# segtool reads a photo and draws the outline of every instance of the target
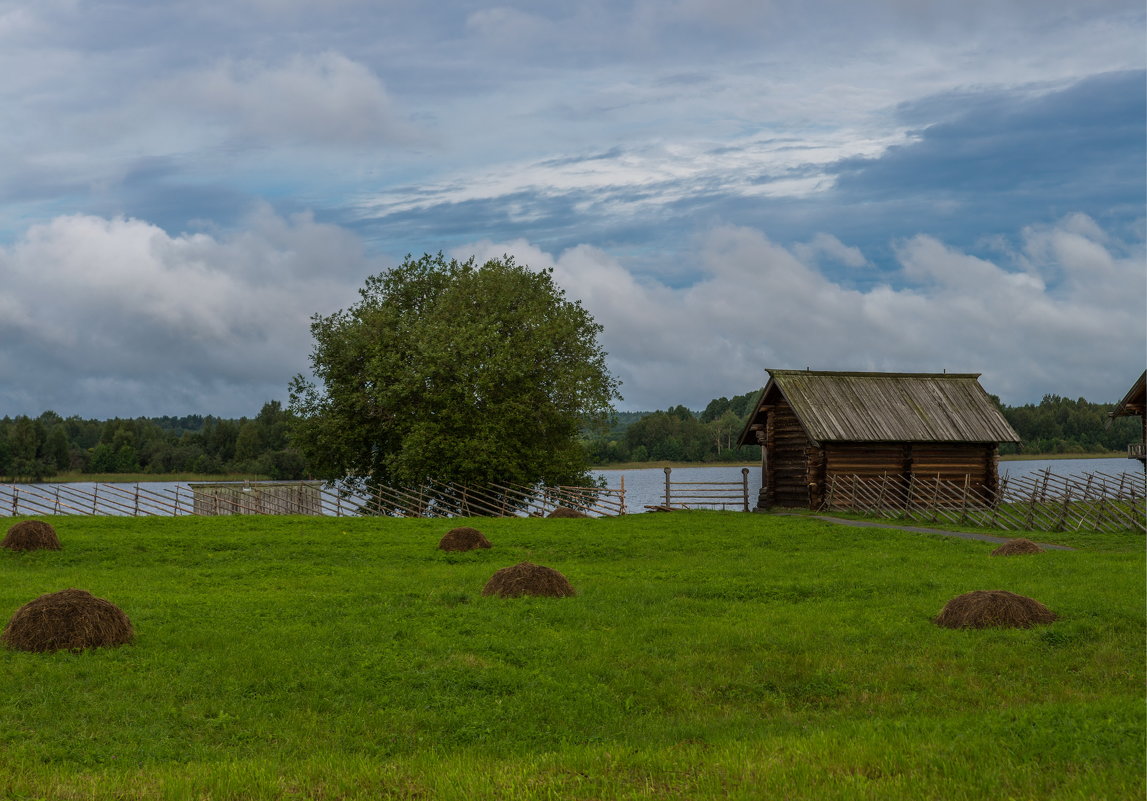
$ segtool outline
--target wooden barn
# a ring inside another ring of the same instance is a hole
[[[1128,457],[1137,459],[1147,465],[1147,453],[1145,453],[1145,443],[1147,443],[1147,371],[1145,371],[1124,397],[1109,414],[1113,418],[1123,416],[1140,416],[1144,428],[1140,442],[1128,443]]]
[[[739,444],[762,446],[762,485],[756,507],[820,507],[831,476],[856,476],[873,479],[897,475],[906,483],[912,478],[958,482],[993,491],[997,488],[999,442],[1020,442],[1016,434],[978,382],[979,374],[918,374],[769,370],[769,379],[744,427]]]

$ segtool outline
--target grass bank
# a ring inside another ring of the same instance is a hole
[[[55,518],[63,552],[0,553],[0,615],[43,593],[78,586],[115,602],[132,617],[138,641],[120,649],[42,655],[0,650],[7,690],[0,698],[0,797],[25,799],[761,799],[1140,799],[1144,792],[1144,557],[1141,537],[1100,551],[1050,552],[1031,557],[990,558],[990,544],[884,530],[843,528],[811,519],[713,512],[586,520],[472,520],[494,543],[492,550],[450,555],[435,549],[443,521],[291,518]],[[1062,617],[1050,626],[1027,630],[951,631],[929,622],[949,598],[972,589],[1006,589],[1039,599]],[[570,599],[490,599],[479,594],[493,570],[524,560],[555,567],[569,578],[580,594]]]
[[[611,470],[653,469],[669,467],[674,468],[717,467],[750,467],[759,466],[759,461],[750,463],[743,461],[684,462],[668,461],[659,461],[657,462],[628,462],[594,466],[590,469],[606,471]]]
[[[164,474],[148,473],[95,473],[63,472],[46,480],[53,483],[71,483],[84,482],[107,483],[166,482],[219,482],[252,480],[267,480],[268,476],[256,474],[213,474],[179,473]]]
[[[1000,461],[1052,460],[1106,459],[1113,458],[1127,458],[1126,450],[1121,451],[1073,453],[1058,453],[1042,454],[1028,453],[1000,455]],[[1137,466],[1131,463],[1131,467]]]

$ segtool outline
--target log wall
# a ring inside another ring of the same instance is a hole
[[[994,443],[827,443],[825,449],[825,468],[817,478],[817,485],[812,494],[813,508],[818,508],[823,501],[828,484],[835,478],[855,476],[863,480],[875,480],[886,476],[898,478],[902,491],[907,491],[910,475],[915,482],[939,480],[953,484],[966,485],[970,490],[993,492],[998,488],[998,446]]]
[[[917,477],[923,479],[935,479],[937,474],[942,481],[962,482],[968,476],[973,486],[983,486],[987,481],[987,470],[991,455],[991,446],[980,443],[921,443],[912,445],[912,468]]]
[[[766,423],[766,445],[767,451],[762,500],[765,506],[804,507],[809,506],[809,487],[808,454],[811,444],[798,419],[787,402],[783,398],[779,398],[769,411]]]

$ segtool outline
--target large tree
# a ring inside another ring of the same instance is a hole
[[[548,270],[534,271],[508,257],[483,263],[447,259],[441,254],[406,260],[396,268],[368,278],[356,305],[328,316],[315,315],[311,328],[315,342],[310,362],[317,383],[299,374],[291,384],[291,408],[296,417],[292,438],[318,476],[356,480],[369,486],[420,487],[431,481],[468,485],[585,483],[589,477],[586,454],[578,436],[584,426],[605,422],[619,393],[597,340],[602,328],[578,302],[567,299]]]

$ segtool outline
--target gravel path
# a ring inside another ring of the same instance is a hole
[[[776,513],[782,516],[809,517],[831,523],[857,527],[866,527],[901,530],[915,533],[932,534],[1002,544],[1014,538],[1006,537],[1000,537],[979,533],[962,532],[922,527],[898,525],[887,523],[851,520],[819,515],[802,515],[783,513]],[[1037,543],[1042,549],[1061,550],[1076,550],[1067,546],[1043,543]]]

